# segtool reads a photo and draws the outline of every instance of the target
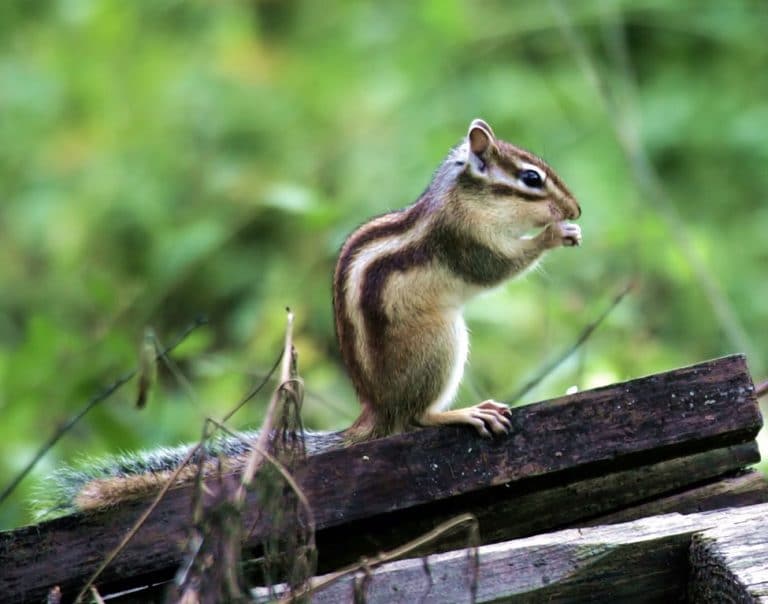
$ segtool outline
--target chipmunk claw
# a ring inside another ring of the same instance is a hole
[[[512,426],[510,419],[511,413],[508,406],[493,400],[487,400],[468,409],[473,417],[482,422],[482,427],[475,424],[480,434],[487,437],[491,436],[489,431],[496,435],[505,435],[511,430]]]
[[[512,423],[510,419],[511,414],[507,405],[493,400],[487,400],[473,406],[441,412],[433,412],[429,411],[422,416],[418,423],[423,426],[454,424],[465,424],[474,427],[481,436],[489,439],[496,435],[498,436],[508,434],[512,427]]]

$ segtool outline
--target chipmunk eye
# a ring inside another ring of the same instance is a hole
[[[519,171],[518,178],[523,184],[530,188],[543,188],[544,180],[541,174],[535,170],[531,169],[524,169]]]

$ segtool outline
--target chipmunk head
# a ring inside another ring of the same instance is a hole
[[[450,159],[457,172],[455,201],[461,206],[461,212],[469,221],[492,226],[500,230],[522,233],[530,229],[565,220],[578,218],[581,213],[580,207],[568,189],[551,168],[542,160],[528,151],[496,138],[490,126],[480,118],[471,122],[465,142],[456,148]]]

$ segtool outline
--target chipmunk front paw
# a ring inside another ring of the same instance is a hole
[[[576,224],[565,222],[550,223],[540,235],[543,245],[548,248],[554,248],[564,246],[579,246],[582,240],[581,227]]]

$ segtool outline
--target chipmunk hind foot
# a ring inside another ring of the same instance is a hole
[[[513,428],[509,418],[510,414],[508,406],[493,400],[486,400],[476,405],[469,407],[440,412],[428,411],[418,420],[421,426],[435,426],[453,424],[466,424],[475,428],[482,437],[490,438],[494,435],[505,435]]]

